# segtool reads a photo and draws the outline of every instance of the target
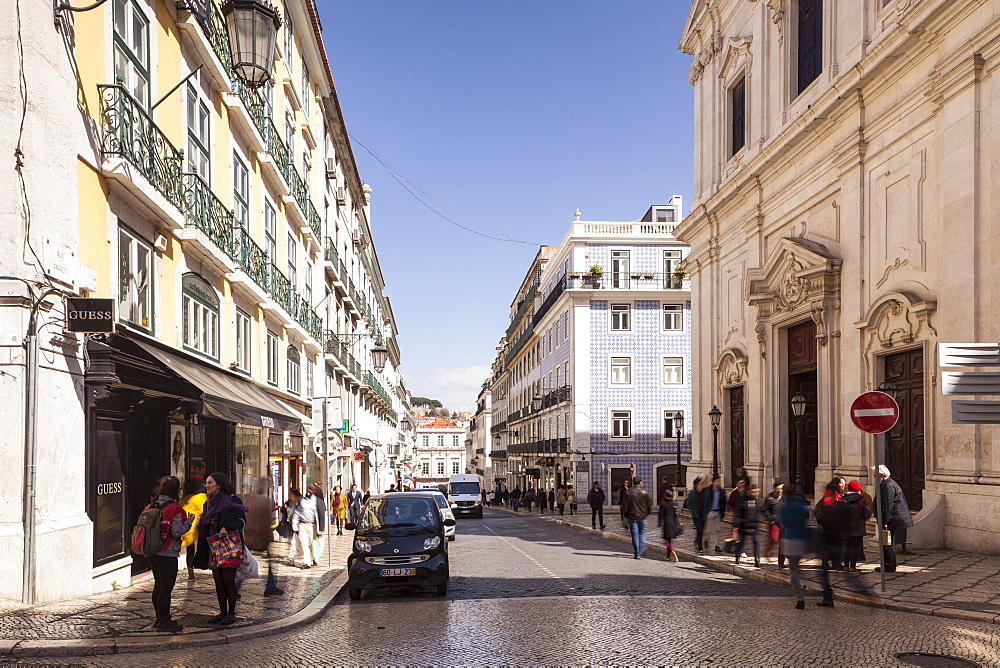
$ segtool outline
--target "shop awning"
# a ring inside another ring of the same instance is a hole
[[[240,424],[259,426],[282,431],[302,432],[302,421],[263,390],[250,382],[188,359],[145,341],[134,338],[129,339],[180,377],[191,383],[202,392],[202,412],[208,416]]]

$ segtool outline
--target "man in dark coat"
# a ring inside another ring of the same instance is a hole
[[[514,512],[518,512],[521,501],[521,491],[519,487],[515,486],[510,492],[510,499],[511,507]]]
[[[710,489],[703,486],[702,478],[698,477],[694,481],[694,487],[689,492],[685,501],[685,507],[691,514],[696,532],[696,547],[698,554],[704,554],[703,541],[706,521],[710,513],[712,496]]]
[[[891,478],[891,473],[885,465],[879,465],[880,490],[882,507],[882,521],[885,529],[890,530],[891,544],[882,546],[886,572],[895,572],[897,568],[895,545],[899,544],[905,546],[906,540],[907,528],[913,525],[912,517],[903,491],[896,481]]]
[[[603,517],[603,507],[606,501],[606,495],[602,488],[600,481],[595,481],[587,496],[587,501],[592,510],[592,528],[597,529],[597,518],[600,517],[600,528],[605,529],[605,523]]]
[[[760,567],[759,531],[759,527],[763,517],[763,502],[759,497],[760,490],[757,486],[752,485],[741,498],[733,514],[733,527],[738,530],[739,540],[735,557],[735,562],[739,564],[747,537],[752,541],[754,562],[755,567]]]
[[[628,522],[633,548],[633,559],[640,559],[646,547],[646,540],[645,536],[646,520],[651,511],[653,503],[651,496],[642,486],[642,480],[638,477],[634,477],[630,488],[623,498],[621,506],[624,516]]]

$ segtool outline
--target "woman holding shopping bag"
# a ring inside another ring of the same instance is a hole
[[[241,499],[235,495],[233,485],[224,473],[214,473],[205,478],[205,490],[208,496],[199,526],[199,554],[204,540],[204,551],[209,554],[208,566],[213,572],[220,613],[209,619],[207,623],[229,625],[235,621],[235,608],[237,597],[236,575],[243,558],[243,542],[242,531],[246,524],[247,507],[243,505]]]
[[[335,525],[337,530],[337,535],[342,535],[348,508],[348,501],[347,497],[342,491],[341,486],[335,486],[331,501],[331,511],[333,519],[331,523]]]

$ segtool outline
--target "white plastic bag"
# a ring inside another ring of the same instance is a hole
[[[249,549],[244,546],[244,553],[242,562],[238,568],[237,577],[241,579],[249,579],[259,577],[259,568],[258,563]]]

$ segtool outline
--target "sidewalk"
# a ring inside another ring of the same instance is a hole
[[[874,607],[979,622],[1000,624],[1000,561],[996,557],[945,550],[922,550],[911,556],[899,555],[897,572],[886,574],[886,591],[881,593],[880,574],[873,571],[878,565],[878,546],[866,540],[865,549],[869,562],[860,565],[861,574],[829,573],[836,600]],[[684,533],[674,544],[681,559],[697,562],[716,569],[791,589],[788,569],[778,569],[776,553],[759,568],[752,567],[753,557],[737,566],[733,555],[696,554],[693,525],[689,518],[682,517]],[[590,526],[590,509],[584,505],[577,515],[532,512],[539,520],[556,522],[618,539],[631,545],[628,529],[621,526],[617,507],[605,508],[606,529],[594,531]],[[818,560],[803,560],[802,580],[808,594],[819,594]],[[655,514],[651,514],[647,521],[648,548],[662,554],[666,552]],[[766,545],[766,536],[760,540],[762,555]]]
[[[88,655],[151,651],[189,646],[220,644],[280,632],[315,619],[329,606],[346,579],[345,569],[354,532],[341,536],[325,536],[327,543],[319,565],[306,570],[289,566],[284,558],[288,550],[288,543],[272,543],[270,554],[283,595],[263,597],[267,563],[260,558],[261,577],[243,582],[237,604],[237,622],[227,627],[206,624],[206,620],[219,612],[212,572],[195,570],[196,580],[190,581],[185,569],[179,572],[172,602],[173,617],[185,627],[177,634],[162,632],[150,627],[155,618],[150,600],[153,580],[149,573],[135,577],[130,587],[73,600],[32,606],[0,601],[0,658],[41,656]]]

